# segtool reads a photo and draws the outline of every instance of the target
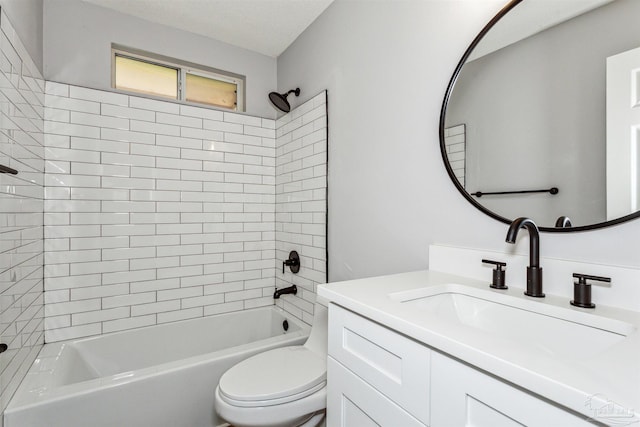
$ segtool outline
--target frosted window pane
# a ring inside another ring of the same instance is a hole
[[[118,89],[151,95],[177,99],[178,95],[178,70],[125,57],[120,56],[116,56],[116,82],[115,86]]]
[[[217,106],[236,110],[237,95],[236,92],[237,88],[236,84],[190,74],[186,74],[186,100],[190,102],[194,102]]]

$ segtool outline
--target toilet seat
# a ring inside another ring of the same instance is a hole
[[[317,354],[303,346],[294,346],[275,349],[256,355],[241,362],[228,370],[221,378],[219,384],[219,394],[222,400],[231,405],[242,407],[252,407],[277,405],[301,399],[319,391],[326,386],[326,360]]]

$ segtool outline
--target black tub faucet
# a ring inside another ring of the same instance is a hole
[[[287,294],[291,294],[296,295],[297,293],[297,287],[296,285],[292,285],[292,286],[280,289],[276,289],[273,296],[274,299],[279,299],[281,295]]]
[[[529,254],[530,260],[527,269],[527,283],[525,295],[533,297],[544,297],[542,281],[542,269],[539,264],[539,231],[537,225],[530,219],[525,217],[521,217],[514,220],[509,227],[506,237],[506,242],[513,244],[516,242],[517,235],[520,228],[526,228],[529,233],[529,246],[530,244]]]

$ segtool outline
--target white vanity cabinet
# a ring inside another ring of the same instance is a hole
[[[407,427],[420,426],[443,427],[482,426],[493,427],[522,426],[568,427],[593,425],[584,419],[503,381],[431,349],[423,344],[334,304],[329,305],[329,321],[327,427],[366,427],[370,426]]]

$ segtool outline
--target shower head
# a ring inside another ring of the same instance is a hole
[[[287,100],[287,96],[291,93],[295,93],[295,97],[300,95],[300,88],[296,88],[295,90],[291,90],[283,94],[278,93],[274,92],[269,93],[269,98],[273,105],[280,110],[286,113],[290,112],[291,108],[290,104]]]

